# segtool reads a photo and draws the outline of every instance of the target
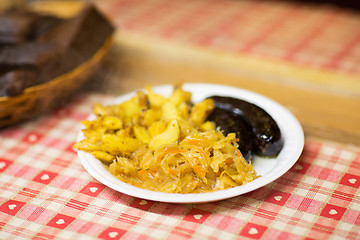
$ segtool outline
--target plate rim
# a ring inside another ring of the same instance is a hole
[[[202,203],[218,201],[235,197],[251,192],[265,186],[279,178],[287,172],[298,160],[303,150],[305,142],[305,136],[301,125],[297,118],[286,108],[272,99],[258,93],[245,89],[228,85],[220,84],[198,83],[183,83],[182,88],[186,91],[190,91],[192,95],[192,101],[202,100],[198,95],[210,96],[215,94],[220,95],[237,97],[237,94],[244,94],[245,97],[238,97],[255,104],[261,107],[271,115],[278,124],[284,138],[284,146],[279,155],[281,155],[285,150],[292,153],[292,158],[290,161],[280,162],[280,169],[267,174],[266,177],[262,176],[244,185],[228,189],[204,193],[196,193],[186,194],[157,192],[137,187],[123,182],[108,172],[104,167],[100,161],[95,158],[89,153],[79,150],[77,152],[78,158],[87,172],[98,181],[110,188],[121,193],[134,197],[153,201],[171,203]],[[154,92],[169,96],[174,88],[174,84],[165,84],[152,86]],[[134,96],[137,91],[145,89],[141,88],[116,97],[105,104],[107,105],[121,102]],[[80,129],[76,141],[80,140],[84,137]],[[289,136],[287,128],[293,127],[293,133]],[[199,93],[193,89],[201,89],[205,94]],[[88,119],[95,117],[91,113]],[[296,134],[296,139],[289,138]],[[284,127],[284,120],[286,124]]]

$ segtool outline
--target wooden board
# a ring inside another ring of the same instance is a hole
[[[260,67],[258,71],[244,67],[239,58],[239,64],[229,65],[229,61],[234,61],[233,56],[220,55],[209,51],[181,46],[149,41],[135,41],[135,37],[128,35],[118,35],[116,40],[117,44],[113,50],[106,63],[113,75],[109,78],[107,92],[114,94],[120,94],[140,88],[146,85],[173,84],[183,82],[195,82],[225,84],[254,91],[274,99],[289,109],[300,121],[307,136],[319,137],[349,144],[360,145],[360,94],[360,84],[351,76],[336,76],[343,77],[342,81],[325,81],[321,79],[316,81],[297,79],[287,79],[276,71],[272,73],[264,73]],[[320,77],[325,77],[332,73],[324,72],[315,72]],[[290,68],[293,72],[306,70],[290,66],[282,66]],[[259,67],[267,64],[265,60],[259,60]],[[298,75],[310,74],[314,70],[310,69],[308,73],[302,72]],[[275,64],[269,61],[268,65]],[[337,74],[333,73],[334,79]]]

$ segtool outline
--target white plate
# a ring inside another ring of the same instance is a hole
[[[236,187],[229,189],[206,193],[190,194],[177,194],[156,192],[139,188],[123,182],[112,175],[104,168],[100,161],[96,159],[90,154],[83,151],[78,151],[78,157],[85,169],[98,181],[111,188],[122,193],[136,197],[155,201],[173,203],[201,203],[221,200],[241,195],[265,186],[280,177],[292,167],[298,159],[303,149],[304,143],[304,134],[301,126],[296,118],[285,108],[271,99],[250,91],[223,85],[205,84],[184,84],[183,89],[191,92],[193,102],[198,102],[211,95],[219,95],[236,97],[253,103],[259,106],[268,112],[275,120],[278,124],[284,139],[284,145],[277,158],[267,159],[256,157],[251,160],[257,173],[262,176],[243,186]],[[161,94],[167,97],[172,93],[173,87],[169,85],[158,86],[153,88],[154,92]],[[111,103],[119,103],[134,96],[136,92],[132,92],[116,99]],[[78,141],[84,138],[83,134],[79,132]]]

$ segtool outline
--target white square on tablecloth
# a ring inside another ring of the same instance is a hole
[[[300,236],[307,232],[309,230],[305,227],[302,227],[298,225],[297,225],[293,226],[293,227],[291,231],[291,233],[298,235],[300,235]]]
[[[311,176],[304,176],[302,180],[303,183],[306,183],[310,185],[314,185],[319,179]]]
[[[335,153],[336,149],[330,146],[324,145],[323,146],[321,149],[321,152],[319,152],[325,155],[330,156],[331,156]]]
[[[0,198],[5,199],[10,199],[15,195],[17,194],[10,190],[1,190],[0,193]],[[14,177],[9,175],[5,174],[2,173],[0,176],[0,183],[8,183],[13,181],[11,180],[15,178]]]
[[[323,168],[327,168],[329,164],[329,160],[328,158],[324,159],[321,159],[317,158],[315,164],[316,162],[316,166],[319,166]]]
[[[35,233],[40,231],[43,227],[43,226],[44,225],[33,222],[29,222],[29,220],[26,228],[29,229],[33,232],[35,232]]]
[[[351,205],[347,207],[349,208],[347,209],[357,210],[355,211],[360,211],[360,203],[353,201]],[[360,190],[359,188],[356,195],[355,193],[355,196],[359,196]]]
[[[213,236],[213,234],[216,230],[216,228],[202,224],[196,231],[197,233],[201,233],[207,236]],[[214,236],[218,237],[217,235]],[[196,236],[196,233],[195,234]]]
[[[223,240],[228,239],[235,239],[236,237],[237,236],[233,234],[225,231],[220,231],[219,229],[219,233],[215,236],[219,239],[225,239]]]
[[[51,194],[55,194],[59,191],[64,191],[58,188],[54,187],[53,187],[49,185],[48,185],[41,191],[44,193]]]
[[[295,215],[298,211],[296,209],[288,208],[285,208],[281,209],[281,214],[291,217]]]
[[[167,228],[163,229],[159,229],[149,228],[150,229],[149,231],[151,232],[147,232],[147,236],[148,235],[156,239],[165,239],[168,235],[169,233]]]
[[[28,155],[29,154],[25,154],[17,158],[17,161],[18,163],[27,164],[30,162],[31,162],[31,167],[40,170],[44,169],[48,169],[50,162],[42,161],[40,159],[36,159],[38,158],[32,156],[32,154]]]
[[[142,233],[147,235],[149,231],[148,230],[149,228],[142,226],[139,224],[135,225],[131,228],[131,231],[139,233]]]
[[[306,196],[308,193],[309,192],[308,189],[306,189],[298,188],[294,190],[293,194],[296,195],[303,197],[307,197]]]
[[[9,222],[7,223],[13,226],[24,227],[28,224],[26,224],[27,222],[27,221],[23,219],[19,218],[14,218],[16,217],[12,218],[11,218]]]
[[[0,156],[6,156],[6,152],[10,149],[14,147],[18,144],[19,144],[17,139],[3,138],[0,136]]]
[[[303,212],[301,218],[303,220],[309,222],[315,222],[316,220],[317,217],[318,219],[318,215],[305,212]]]
[[[347,164],[343,164],[344,162],[341,162],[343,161],[345,160],[341,160],[342,161],[337,163],[335,163],[332,167],[332,169],[337,171],[340,172],[346,172],[348,168],[348,165]]]
[[[13,178],[11,181],[12,184],[20,187],[18,188],[19,190],[23,187],[27,186],[27,183],[28,185],[30,181],[26,179],[20,178]]]
[[[100,215],[93,211],[98,211],[96,210],[94,208],[92,212],[84,211],[77,217],[85,221],[94,222],[100,223],[106,226],[111,226],[115,220],[111,217],[104,216]],[[91,208],[91,205],[88,207]]]
[[[164,216],[166,217],[161,218],[161,221],[163,224],[171,226],[171,227],[176,225],[181,221],[180,219]],[[146,219],[148,215],[149,215],[151,214],[147,214],[145,217]],[[158,217],[159,217],[156,213],[155,215]]]
[[[0,231],[0,239],[13,239],[14,237],[15,236],[11,233],[6,232],[4,231]],[[24,239],[26,238],[21,238]],[[20,237],[19,239],[21,239]]]
[[[351,152],[346,150],[342,150],[340,153],[339,157],[344,160],[346,160],[351,161],[354,157],[355,156],[354,152]]]
[[[345,223],[347,222],[340,221],[337,226],[337,228],[347,232],[351,232],[354,226],[353,224]]]
[[[235,218],[240,219],[244,221],[249,221],[249,220],[253,215],[252,213],[248,213],[240,211],[237,211],[235,215],[234,216]]]
[[[53,212],[57,212],[61,210],[63,208],[63,204],[62,202],[58,203],[59,202],[51,201],[53,202],[49,202],[49,204],[45,206],[44,204],[41,204],[41,206],[46,208],[48,210],[52,210]],[[37,205],[40,206],[40,204]],[[45,201],[40,201],[43,202]],[[33,201],[32,203],[34,203]]]
[[[114,202],[114,205],[109,208],[109,210],[116,211],[114,212],[120,213],[124,211],[128,206],[121,203]],[[104,200],[107,201],[109,200]]]
[[[325,180],[322,184],[322,188],[324,188],[331,189],[331,190],[335,189],[338,184],[334,182],[326,181]]]
[[[288,226],[288,224],[284,222],[280,221],[273,221],[271,225],[271,228],[274,229],[281,231],[284,231]]]
[[[88,180],[90,179],[90,177],[89,173],[85,172],[79,172],[79,170],[78,169],[74,169],[70,167],[69,167],[65,169],[60,173],[63,175],[65,175],[75,177],[79,179]],[[86,173],[85,175],[81,173]]]
[[[63,239],[77,239],[79,238],[75,235],[79,235],[75,232],[74,232],[66,230],[63,230],[57,234],[56,237],[56,238]],[[81,239],[84,239],[82,236]]]
[[[143,217],[142,215],[142,219],[145,219],[151,221],[157,221],[157,220],[161,215],[150,212],[147,212]],[[164,221],[161,221],[161,223],[164,223]]]
[[[104,199],[98,198],[97,198],[93,200],[91,204],[91,205],[95,206],[93,205],[100,207],[104,207],[107,203],[108,205],[109,201]]]

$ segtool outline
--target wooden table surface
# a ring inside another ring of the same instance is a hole
[[[232,56],[220,56],[224,58],[214,64],[214,59],[218,59],[218,53],[210,53],[200,49],[189,49],[185,47],[163,45],[155,42],[144,44],[135,40],[132,36],[117,35],[114,48],[107,58],[104,67],[112,73],[106,76],[104,92],[111,94],[118,95],[149,85],[169,84],[192,82],[224,84],[246,89],[268,96],[288,108],[300,121],[307,136],[318,137],[348,144],[360,145],[360,94],[351,91],[339,82],[336,86],[331,86],[327,83],[319,84],[312,82],[305,83],[288,79],[281,79],[281,76],[267,75],[260,72],[249,72],[234,65],[230,65],[227,61],[233,61]],[[349,84],[354,89],[360,88],[360,81]],[[190,53],[191,57],[185,56]]]
[[[243,25],[229,27],[232,14],[229,0],[222,3],[215,2],[222,10],[221,14],[214,9],[204,9],[210,5],[203,1],[204,7],[199,3],[198,17],[191,20],[186,19],[189,10],[197,8],[182,7],[181,3],[170,5],[162,0],[146,1],[141,7],[122,0],[108,9],[106,2],[97,1],[98,5],[119,28],[114,49],[107,62],[114,76],[109,78],[109,89],[122,93],[142,87],[147,84],[155,85],[168,83],[191,82],[221,83],[251,90],[272,98],[287,107],[300,121],[307,135],[349,144],[360,145],[360,68],[355,66],[359,64],[360,33],[356,25],[360,24],[359,13],[325,6],[316,10],[306,5],[294,8],[294,16],[288,15],[293,6],[279,3],[272,5],[265,3],[255,7],[245,1],[239,3],[253,11],[266,9],[270,15],[262,20],[270,23],[262,25],[260,16],[246,18],[246,12],[242,13]],[[235,51],[239,49],[226,46],[225,50],[216,44],[221,41],[234,44],[234,38],[240,46],[245,43],[253,49],[270,49],[262,55],[247,50]],[[176,11],[178,16],[168,16],[159,10],[159,4],[164,4],[171,10]],[[283,58],[273,55],[274,49],[280,51],[285,49],[291,57]],[[307,62],[292,56],[311,56],[316,60]],[[317,63],[322,58],[328,58],[330,68]],[[309,32],[308,36],[300,31],[293,33],[295,25]],[[212,10],[218,13],[214,17],[223,14],[223,18],[211,17]],[[302,39],[294,48],[293,43],[296,38]],[[233,32],[232,38],[222,32]],[[353,67],[352,71],[344,67],[346,64]],[[247,21],[255,26],[246,28]],[[283,26],[287,19],[289,26]],[[284,40],[275,36],[282,35]],[[283,43],[279,47],[276,41]]]
[[[156,5],[160,0],[147,1],[138,8],[135,3],[120,1],[115,4],[110,1],[95,1],[99,8],[105,13],[118,29],[115,38],[114,46],[104,63],[102,80],[97,80],[96,84],[102,84],[101,91],[111,94],[117,95],[149,85],[172,84],[183,82],[220,83],[254,91],[274,99],[286,107],[299,119],[307,136],[313,136],[348,144],[360,145],[360,70],[355,66],[353,71],[336,68],[331,69],[298,61],[289,61],[269,55],[258,56],[245,51],[240,52],[218,49],[212,46],[195,44],[192,39],[185,41],[178,40],[175,36],[171,39],[160,33],[164,21],[171,21],[170,17],[156,15]],[[337,26],[326,26],[337,35],[342,34],[347,36],[349,31],[356,31],[356,23],[360,23],[359,14],[342,10],[325,7],[315,11],[305,5],[301,10],[311,18],[315,14],[315,20],[327,21],[337,14],[338,21],[348,23],[348,31],[342,30]],[[52,7],[54,3],[49,2],[37,5],[38,10],[50,11],[54,10],[61,15],[68,16],[81,9],[82,2],[74,1],[67,2],[57,1],[57,8]],[[281,5],[272,7],[264,3],[266,7],[276,12],[279,7],[286,16],[289,6]],[[351,58],[353,66],[359,60],[360,56],[352,54],[344,45],[344,52],[355,57]],[[356,50],[359,46],[360,33],[357,32],[351,46]],[[335,45],[342,41],[340,37],[332,39],[330,35],[328,41]],[[160,26],[147,26],[155,15],[158,19],[156,23]],[[339,55],[335,60],[341,61],[332,65],[341,65],[344,56]],[[190,29],[178,24],[179,29],[184,28],[184,32],[179,33],[184,34]],[[309,23],[304,20],[304,26],[310,28]],[[210,16],[203,16],[204,20],[209,20]],[[272,31],[276,30],[277,22],[273,27]],[[303,40],[309,41],[311,36]]]

